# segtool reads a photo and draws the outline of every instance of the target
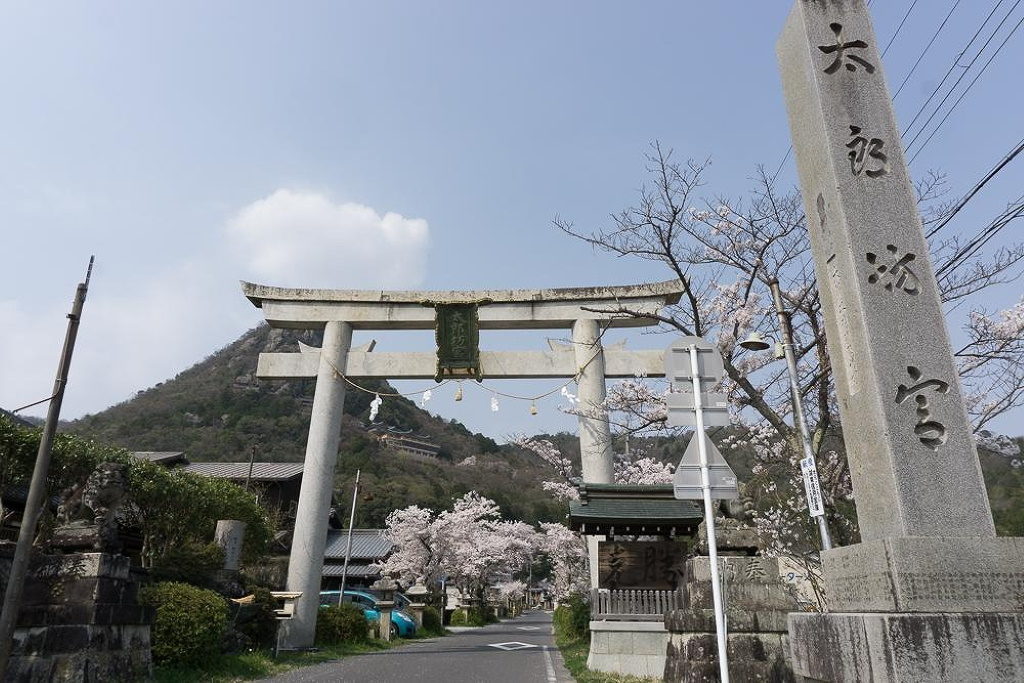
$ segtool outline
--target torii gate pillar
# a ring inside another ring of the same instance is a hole
[[[289,559],[287,583],[288,590],[306,592],[313,588],[319,591],[329,516],[326,511],[330,510],[346,387],[345,381],[334,368],[344,372],[346,359],[351,345],[352,329],[348,323],[333,321],[325,324],[323,342],[320,354],[305,459],[303,478],[296,510],[296,518]],[[314,643],[317,615],[320,603],[318,594],[297,601],[294,616],[282,623],[284,643],[310,644]]]
[[[601,345],[599,323],[597,319],[579,319],[573,325],[572,336],[576,360],[580,368],[578,381],[579,433],[583,481],[590,483],[612,483],[612,448],[610,428],[604,404],[606,393],[604,353]]]

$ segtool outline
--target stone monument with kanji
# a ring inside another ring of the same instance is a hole
[[[862,542],[822,553],[829,613],[789,615],[794,671],[808,680],[944,681],[1024,679],[1024,539],[997,537],[944,320],[939,291],[922,228],[870,18],[863,0],[796,0],[777,48],[854,488]]]

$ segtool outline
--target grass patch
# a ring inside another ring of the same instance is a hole
[[[319,648],[315,651],[298,653],[283,653],[275,660],[271,651],[261,650],[235,655],[221,655],[209,659],[200,667],[191,668],[170,666],[154,666],[154,680],[158,683],[230,683],[267,677],[280,674],[290,670],[340,659],[345,657],[390,649],[407,643],[415,639],[397,639],[389,642],[374,640],[364,643],[352,643]]]

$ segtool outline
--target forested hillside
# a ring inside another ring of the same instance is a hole
[[[125,402],[67,425],[67,430],[105,443],[135,450],[184,450],[192,461],[247,461],[254,445],[258,461],[299,461],[303,458],[313,391],[313,381],[260,381],[253,376],[260,351],[295,350],[298,340],[319,347],[317,334],[277,330],[261,325],[176,377],[144,391]],[[379,526],[391,510],[413,504],[434,508],[446,508],[452,499],[474,489],[498,502],[506,516],[530,522],[562,520],[566,510],[541,489],[540,483],[554,474],[535,457],[514,446],[500,446],[484,435],[471,433],[462,424],[433,416],[406,399],[389,398],[382,405],[376,422],[425,436],[442,448],[438,458],[432,460],[384,449],[375,435],[366,430],[371,394],[351,389],[346,393],[345,412],[336,481],[337,501],[347,508],[347,496],[356,468],[362,469],[365,495],[358,508],[358,525]],[[1013,467],[1014,458],[981,450],[981,460],[998,530],[1005,535],[1024,535],[1024,467]],[[689,438],[631,438],[628,448],[665,462],[678,463]],[[726,449],[726,457],[741,480],[748,480],[754,463],[749,449]],[[578,466],[579,444],[574,434],[547,436]],[[716,443],[736,430],[727,428],[711,434]],[[390,389],[385,383],[360,382],[369,389]],[[841,440],[834,433],[827,447],[841,448]],[[621,438],[614,443],[616,452],[623,452],[628,446]]]
[[[301,461],[304,455],[314,384],[313,380],[287,381],[261,381],[253,377],[260,351],[295,350],[298,340],[319,347],[317,334],[274,330],[263,324],[184,372],[100,413],[83,417],[67,426],[67,430],[102,442],[135,450],[185,451],[191,461],[247,461],[254,446],[258,461]],[[375,435],[366,430],[371,394],[351,389],[347,394],[335,488],[340,492],[360,467],[367,499],[360,503],[358,524],[378,526],[392,509],[414,504],[438,508],[447,506],[453,498],[475,489],[500,503],[506,515],[528,521],[559,519],[564,513],[540,487],[540,481],[548,474],[543,465],[516,447],[499,447],[491,438],[469,432],[462,424],[434,417],[406,399],[391,398],[383,403],[376,422],[423,436],[442,447],[436,460],[413,456],[383,449]],[[360,382],[369,389],[389,389],[385,383]],[[458,465],[469,456],[476,456],[474,466]]]

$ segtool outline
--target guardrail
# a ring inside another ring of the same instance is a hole
[[[682,591],[628,589],[624,590],[591,589],[592,620],[621,621],[661,621],[667,612],[682,608],[684,604]]]

